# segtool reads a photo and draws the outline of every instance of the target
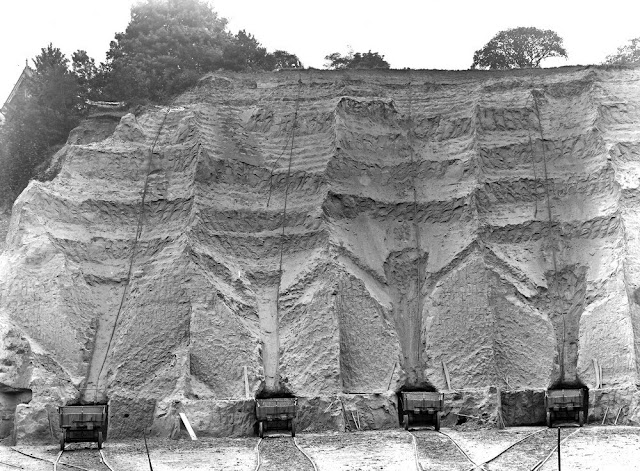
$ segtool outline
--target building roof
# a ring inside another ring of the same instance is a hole
[[[14,99],[21,91],[26,84],[29,78],[33,77],[34,70],[29,67],[27,63],[12,90],[8,97],[4,103],[0,111],[5,116],[11,107],[11,103]]]

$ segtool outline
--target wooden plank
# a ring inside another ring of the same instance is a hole
[[[501,389],[499,386],[497,389],[497,423],[498,429],[505,429],[505,425],[504,420],[502,413],[502,406]]]
[[[393,375],[394,375],[397,364],[397,362],[395,362],[392,369],[391,374],[389,378],[388,384],[387,391],[390,390],[391,383],[393,379]]]
[[[600,388],[604,387],[603,386],[603,378],[602,367],[599,363],[599,372]]]
[[[196,434],[194,432],[185,414],[181,412],[179,414],[181,419],[185,426],[190,436],[193,441],[197,440]]]
[[[595,374],[595,385],[596,389],[600,389],[601,387],[601,381],[600,370],[597,359],[593,358],[592,360],[594,368]]]
[[[441,360],[444,372],[445,378],[447,385],[448,390],[452,390],[451,385],[450,378],[449,374],[448,369],[445,362],[444,363],[444,359]]]
[[[244,366],[244,375],[245,391],[246,399],[250,399],[249,385],[248,378],[248,373],[247,366]]]

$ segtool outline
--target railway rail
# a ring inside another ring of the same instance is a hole
[[[60,461],[64,452],[65,451],[60,451],[54,460],[37,456],[18,449],[15,447],[10,447],[11,450],[23,456],[39,461],[50,463],[53,467],[53,471],[63,471],[66,469],[70,469],[82,471],[95,471],[97,465],[92,465],[92,469],[87,468],[79,464]],[[98,459],[100,464],[98,464],[98,467],[104,470],[115,471],[107,462],[102,450],[89,449],[83,450],[79,449],[75,449],[74,452],[80,452],[84,454],[83,459],[87,461]],[[0,464],[14,468],[21,469],[25,469],[25,468],[6,463],[0,463]],[[98,451],[100,456],[99,460],[95,455],[94,451]],[[89,451],[93,453],[85,453],[85,451]],[[87,456],[91,456],[88,459]]]
[[[470,467],[462,468],[466,471],[482,470],[483,471],[520,469],[524,471],[539,471],[550,458],[556,453],[558,448],[557,439],[557,429],[550,429],[545,427],[534,431],[521,438],[503,449],[500,452],[480,463],[476,463],[451,436],[441,431],[440,430],[439,434],[446,437],[466,459],[470,463]],[[536,461],[532,463],[521,462],[519,467],[514,467],[513,458],[508,462],[510,453],[522,453],[521,447],[526,444],[530,450],[529,455]],[[424,471],[420,462],[418,451],[419,446],[418,443],[422,438],[417,435],[413,432],[409,431],[413,438],[413,442],[416,468],[417,471]],[[580,431],[580,427],[569,433],[561,439],[561,444]]]
[[[491,463],[498,463],[501,459],[504,460],[511,453],[517,452],[519,446],[526,443],[531,448],[536,451],[530,451],[530,456],[536,457],[542,455],[533,465],[527,464],[526,471],[537,471],[542,468],[547,461],[555,454],[558,448],[557,439],[557,429],[542,428],[527,435],[504,449],[493,457],[479,465],[483,470],[490,471],[497,468],[491,466]],[[577,428],[561,439],[561,443],[565,442],[572,436],[577,433],[581,429]],[[514,469],[512,465],[508,463],[506,466],[503,466],[499,469]],[[548,446],[551,441],[552,447]]]
[[[443,431],[434,432],[433,430],[426,433],[431,436],[443,437],[453,445],[453,450],[457,451],[464,458],[465,462],[472,465],[472,469],[476,469],[477,465],[452,437]],[[419,459],[419,446],[418,442],[423,440],[426,438],[420,433],[416,434],[415,431],[408,430],[412,437],[415,461],[415,469],[418,471],[426,471],[422,466]],[[443,449],[440,443],[435,445],[436,453],[441,454]],[[464,467],[460,467],[460,471],[465,471],[469,465],[465,463]]]
[[[264,460],[260,450],[265,442],[272,442],[272,444],[277,445],[276,453],[272,450],[270,454],[278,454],[283,455],[291,452],[295,448],[304,457],[298,460],[299,464],[291,467],[291,469],[302,470],[300,466],[300,462],[307,462],[309,465],[305,467],[309,470],[318,471],[318,468],[313,460],[297,442],[296,438],[286,437],[278,437],[278,439],[264,437],[266,438],[260,438],[255,448],[256,458],[256,466],[254,471],[264,471],[285,469],[280,462],[272,466],[269,460]],[[290,447],[292,443],[294,447]]]
[[[93,471],[96,469],[115,471],[108,463],[104,455],[103,450],[92,449],[84,448],[80,449],[76,448],[71,450],[64,450],[59,452],[53,465],[53,471],[63,471],[66,469],[74,469],[82,471]],[[75,463],[71,463],[66,461],[61,461],[62,456],[66,451],[68,457],[71,456],[76,459],[80,458],[83,461],[91,461],[98,460],[100,463],[92,464],[90,469]],[[97,450],[99,457],[95,455]]]

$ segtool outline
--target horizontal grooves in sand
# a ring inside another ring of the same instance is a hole
[[[425,381],[439,389],[446,388],[441,361],[445,360],[455,389],[467,386],[547,387],[558,378],[558,343],[563,315],[568,316],[567,372],[590,382],[589,361],[600,354],[611,386],[634,382],[637,341],[628,331],[605,338],[611,348],[604,349],[597,329],[630,323],[627,310],[636,287],[637,253],[640,171],[640,104],[637,69],[616,71],[579,69],[562,72],[536,71],[481,75],[432,72],[303,72],[300,90],[296,74],[210,77],[177,100],[173,108],[153,108],[122,119],[114,135],[103,141],[67,146],[59,176],[53,182],[35,182],[17,203],[7,250],[15,275],[2,293],[9,317],[40,342],[43,330],[60,312],[71,313],[59,338],[44,345],[77,377],[86,374],[98,321],[94,314],[104,299],[120,301],[140,215],[143,183],[149,176],[141,230],[132,267],[131,289],[124,297],[124,313],[105,367],[117,388],[175,391],[189,377],[205,397],[244,397],[244,366],[254,393],[265,374],[264,358],[279,358],[280,371],[268,365],[268,375],[280,374],[297,395],[377,391],[400,387],[408,374],[427,374]],[[21,320],[36,301],[15,296],[38,279],[55,280],[58,273],[65,283],[43,291],[45,309],[31,322]],[[64,333],[76,320],[73,346],[63,346]],[[556,302],[549,297],[559,292],[567,295]],[[281,316],[277,332],[271,319]],[[149,161],[155,135],[158,143]],[[294,122],[299,89],[299,114]]]

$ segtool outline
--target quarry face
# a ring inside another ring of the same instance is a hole
[[[57,174],[50,182],[33,181],[15,203],[4,250],[0,255],[0,406],[9,421],[0,428],[0,436],[22,440],[51,439],[58,433],[56,405],[95,402],[109,404],[109,436],[136,435],[149,426],[156,435],[169,436],[179,430],[178,412],[186,412],[197,434],[216,436],[253,434],[253,397],[285,394],[299,397],[299,430],[352,429],[356,410],[360,428],[398,427],[397,392],[404,389],[444,390],[447,401],[444,422],[456,423],[456,411],[493,420],[500,411],[509,423],[537,423],[543,415],[541,391],[557,387],[588,387],[590,417],[597,419],[609,407],[621,410],[619,423],[640,424],[640,290],[640,68],[573,68],[500,72],[374,71],[316,71],[212,75],[165,107],[149,107],[134,114],[97,113],[74,130],[51,164]]]

